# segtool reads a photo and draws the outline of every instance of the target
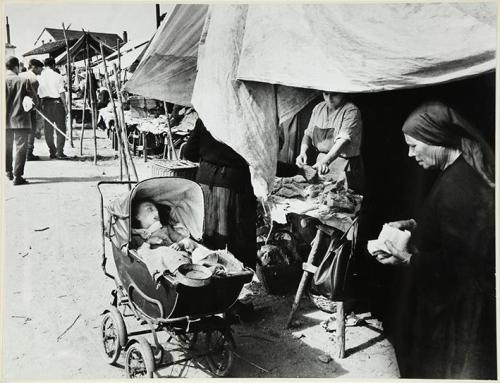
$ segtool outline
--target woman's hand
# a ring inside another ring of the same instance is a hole
[[[400,230],[407,230],[411,232],[413,232],[417,227],[417,223],[414,219],[410,219],[408,220],[404,220],[396,221],[388,223],[389,226],[396,228]]]
[[[329,172],[329,162],[325,159],[323,159],[319,161],[314,165],[313,164],[313,168],[318,170],[319,175],[323,175]]]
[[[302,167],[307,164],[307,154],[305,153],[300,153],[298,157],[296,159],[296,164],[298,167]]]
[[[379,251],[373,254],[379,262],[383,264],[396,265],[402,265],[409,264],[412,256],[409,252],[397,249],[391,241],[385,241],[385,245],[389,251],[389,254],[383,251]]]

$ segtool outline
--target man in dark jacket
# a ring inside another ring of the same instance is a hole
[[[6,175],[9,180],[13,180],[13,185],[20,185],[28,183],[23,177],[27,153],[28,136],[31,130],[31,121],[29,112],[26,112],[23,107],[23,100],[25,96],[33,97],[30,85],[27,80],[18,76],[20,67],[19,60],[15,57],[10,56],[6,60],[6,118]],[[15,163],[13,167],[13,149],[14,141],[16,145],[15,158]]]

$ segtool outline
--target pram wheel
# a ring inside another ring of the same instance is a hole
[[[208,331],[206,335],[206,342],[208,355],[206,357],[207,362],[210,370],[216,377],[224,377],[228,374],[233,362],[233,348],[230,337],[220,330]]]
[[[116,362],[120,354],[121,350],[125,345],[127,341],[127,333],[125,324],[122,316],[118,309],[114,306],[110,306],[103,316],[101,323],[101,332],[104,356],[109,364],[112,364]]]
[[[130,345],[127,350],[125,360],[125,367],[127,378],[139,378],[143,377],[152,379],[155,368],[155,362],[151,346],[147,340],[143,337],[138,337],[136,342]]]

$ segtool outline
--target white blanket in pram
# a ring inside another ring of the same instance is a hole
[[[138,256],[146,265],[151,275],[156,279],[166,271],[175,274],[180,265],[193,263],[202,265],[207,267],[216,275],[222,276],[226,274],[241,272],[244,268],[243,264],[238,260],[232,254],[226,250],[210,250],[199,244],[191,255],[185,251],[178,251],[166,246],[162,246],[152,249],[147,246],[141,246],[137,251]]]

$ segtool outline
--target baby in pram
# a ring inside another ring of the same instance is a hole
[[[197,243],[190,238],[190,234],[187,228],[180,223],[173,221],[171,217],[165,218],[166,224],[162,224],[158,207],[152,200],[142,200],[135,204],[132,213],[133,220],[132,222],[133,226],[132,230],[134,247],[136,247],[138,256],[144,261],[150,272],[154,276],[159,276],[164,270],[168,270],[173,273],[181,264],[191,263],[190,253],[197,247]]]
[[[134,226],[140,226],[140,228],[132,228],[132,234],[140,236],[144,241],[141,247],[154,248],[160,246],[169,246],[176,251],[183,250],[191,252],[197,247],[197,243],[190,239],[190,235],[188,229],[183,225],[174,221],[169,217],[167,226],[161,223],[159,210],[155,203],[149,200],[143,200],[137,204],[134,210],[133,215],[135,222]]]
[[[132,229],[133,239],[132,246],[136,248],[138,256],[143,260],[151,274],[156,280],[166,269],[174,274],[180,265],[192,263],[196,261],[212,269],[217,273],[242,271],[243,265],[234,256],[224,251],[215,252],[207,249],[190,238],[190,232],[185,226],[171,218],[169,213],[160,214],[159,206],[149,199],[136,202],[132,211]],[[198,251],[198,257],[194,256],[194,251]],[[168,223],[162,224],[161,217]]]

